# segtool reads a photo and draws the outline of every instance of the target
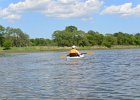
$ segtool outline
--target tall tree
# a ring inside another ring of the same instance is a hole
[[[58,30],[53,33],[53,39],[56,43],[58,46],[73,46],[71,45],[83,46],[87,45],[87,41],[85,36],[85,32],[77,29],[77,27],[73,26],[68,26],[64,29],[66,30],[59,31],[61,30]]]
[[[36,38],[34,39],[30,39],[32,46],[47,46],[52,45],[52,41],[49,39],[40,38]]]
[[[8,39],[12,41],[13,45],[14,46],[19,47],[28,46],[30,42],[29,40],[29,36],[20,29],[18,28],[13,28],[7,27],[6,29],[6,33],[4,35],[5,39]]]
[[[134,41],[136,45],[140,45],[140,33],[136,33],[134,37],[135,37],[135,41]]]
[[[112,46],[112,45],[116,45],[117,43],[117,38],[115,37],[111,34],[106,34],[104,37],[102,44],[103,45],[109,48],[113,47]]]
[[[73,26],[66,26],[65,31],[72,32],[77,31],[77,27]]]
[[[97,32],[95,32],[91,30],[87,32],[87,38],[89,42],[92,46],[95,45],[101,45],[103,40],[103,35]]]
[[[4,39],[4,35],[3,37],[5,30],[5,29],[1,24],[0,27],[0,46],[3,46]]]

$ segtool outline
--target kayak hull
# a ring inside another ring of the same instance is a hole
[[[72,57],[68,56],[66,57],[67,61],[69,59],[79,59],[84,57],[84,54],[79,55],[81,56],[76,56]]]

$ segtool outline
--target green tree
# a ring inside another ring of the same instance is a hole
[[[77,27],[73,26],[66,26],[65,31],[72,32],[77,31]]]
[[[123,36],[124,38],[124,33],[120,32],[116,33],[114,33],[114,35],[117,39],[117,44],[119,45],[123,45],[124,43],[123,44],[124,39]]]
[[[8,50],[11,49],[12,45],[12,41],[10,40],[5,40],[3,46],[4,46],[4,50]]]
[[[56,44],[58,46],[64,46],[63,38],[66,38],[62,35],[64,35],[63,31],[57,30],[56,32],[55,30],[52,36],[53,40]]]
[[[134,41],[136,45],[140,45],[140,33],[137,33],[134,35],[135,39]]]
[[[88,40],[91,45],[92,46],[97,45],[101,45],[103,40],[103,37],[105,37],[101,34],[97,32],[95,32],[91,30],[87,32],[87,36],[86,34]]]
[[[52,41],[49,39],[40,38],[36,38],[34,39],[30,39],[32,46],[48,46],[52,44]]]
[[[117,39],[117,44],[120,45],[133,45],[135,40],[134,39],[133,35],[127,34],[129,33],[117,32],[119,33],[114,33],[114,35]]]
[[[85,32],[77,29],[77,27],[73,26],[68,26],[64,29],[66,30],[59,31],[61,30],[58,30],[53,33],[53,41],[59,46],[70,46],[75,45],[80,46],[84,46],[88,44],[87,39],[85,36]]]
[[[18,28],[13,28],[7,27],[6,29],[6,33],[4,35],[5,38],[11,40],[13,42],[13,46],[20,47],[28,46],[30,43],[29,36],[20,29]]]
[[[4,27],[0,25],[0,46],[3,46],[4,39],[4,35],[3,37],[5,30],[5,28]]]
[[[111,34],[105,34],[103,41],[103,42],[106,41],[110,43],[112,45],[117,45],[117,38],[115,37]]]

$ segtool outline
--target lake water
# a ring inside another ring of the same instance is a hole
[[[95,54],[86,54],[84,58],[79,60],[68,61],[60,57],[68,54],[65,52],[52,52],[30,53],[14,54],[0,55],[0,100],[140,100],[140,49],[128,49],[123,50],[99,50],[91,51]],[[90,52],[88,51],[81,51],[84,52]]]

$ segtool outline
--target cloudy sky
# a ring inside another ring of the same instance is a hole
[[[52,35],[55,30],[64,30],[66,26],[72,25],[77,27],[80,30],[82,30],[86,32],[89,30],[97,31],[103,34],[109,33],[113,33],[121,31],[122,32],[126,32],[132,34],[140,32],[140,0],[0,0],[0,25],[4,26],[5,27],[9,26],[15,28],[20,28],[32,38],[51,38]]]

